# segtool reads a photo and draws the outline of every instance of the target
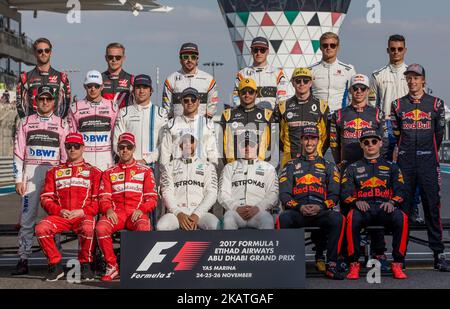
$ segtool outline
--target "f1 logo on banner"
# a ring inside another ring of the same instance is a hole
[[[121,242],[121,288],[205,288],[209,289],[228,288],[303,288],[305,284],[304,237],[303,228],[293,230],[278,230],[202,231],[186,232],[182,231],[166,232],[123,232]]]

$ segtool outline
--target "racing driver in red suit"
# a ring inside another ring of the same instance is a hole
[[[65,275],[61,263],[61,255],[55,244],[54,235],[70,229],[79,234],[79,245],[80,249],[78,257],[81,267],[81,279],[88,281],[93,280],[94,276],[89,263],[93,262],[95,217],[98,211],[97,195],[101,177],[101,171],[85,162],[83,158],[84,144],[82,135],[76,133],[69,133],[64,141],[67,154],[67,162],[54,167],[47,172],[43,191],[40,198],[42,207],[50,215],[39,222],[35,229],[38,241],[48,261],[49,269],[46,281],[56,281]]]
[[[133,231],[150,231],[151,227],[148,213],[152,212],[155,208],[157,203],[157,194],[155,191],[155,182],[151,168],[136,161],[133,156],[136,147],[134,134],[128,133],[124,133],[119,136],[118,143],[118,153],[120,158],[119,163],[115,166],[106,170],[103,174],[99,194],[99,203],[100,211],[103,215],[96,227],[96,233],[100,249],[104,255],[107,266],[105,275],[100,279],[103,281],[111,281],[119,275],[119,269],[116,256],[113,250],[113,245],[111,235],[116,232],[125,229]]]

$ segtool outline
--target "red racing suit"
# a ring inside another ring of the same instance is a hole
[[[126,229],[134,231],[150,231],[150,221],[147,214],[153,211],[157,204],[157,194],[155,191],[155,182],[151,168],[141,164],[134,160],[131,164],[119,164],[105,171],[102,176],[102,181],[99,193],[99,202],[100,212],[106,215],[108,209],[113,209],[118,218],[118,223],[114,224],[105,215],[100,219],[96,227],[96,232],[99,246],[105,257],[106,262],[113,267],[117,264],[117,260],[113,250],[113,245],[111,235],[119,230]],[[131,217],[133,213],[137,209],[141,210],[143,214],[133,223]]]
[[[62,118],[66,117],[71,99],[71,93],[70,84],[66,73],[60,72],[51,67],[48,72],[40,72],[36,66],[34,69],[28,72],[22,72],[18,81],[16,91],[16,106],[19,117],[22,118],[36,113],[36,101],[37,91],[40,86],[46,85],[51,87],[57,89],[56,93],[54,114]]]
[[[78,256],[80,263],[88,263],[93,261],[94,238],[95,218],[98,211],[98,189],[100,185],[101,175],[101,171],[87,163],[83,161],[79,163],[65,163],[54,167],[47,172],[45,180],[45,185],[40,198],[42,207],[45,209],[49,216],[40,221],[36,228],[36,235],[40,245],[50,264],[55,264],[61,262],[61,255],[55,244],[54,235],[70,229],[80,235],[79,256]],[[71,219],[64,218],[59,213],[64,209],[71,211],[78,209],[83,209],[84,216]]]
[[[134,82],[134,75],[128,73],[121,69],[119,75],[113,75],[108,71],[102,72],[103,85],[102,96],[106,99],[115,102],[117,102],[120,108],[131,104],[130,99],[130,95],[133,88]]]

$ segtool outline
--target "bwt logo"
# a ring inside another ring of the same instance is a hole
[[[36,149],[30,148],[30,154],[31,156],[48,157],[55,157],[56,155],[56,151],[54,150]]]
[[[87,142],[93,142],[91,143],[100,142],[107,142],[108,140],[108,135],[88,135],[84,134],[83,137],[84,141]]]
[[[175,271],[184,270],[192,270],[198,262],[210,244],[209,242],[201,242],[187,241],[180,250],[171,262],[178,263],[174,269]],[[165,258],[167,254],[161,254],[162,252],[171,248],[175,246],[179,242],[157,242],[153,247],[145,258],[136,270],[137,271],[147,271],[155,263],[161,263]]]

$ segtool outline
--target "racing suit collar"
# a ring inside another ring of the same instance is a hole
[[[135,166],[137,162],[134,158],[130,164],[124,164],[120,163],[118,164],[121,169],[127,169]]]
[[[188,76],[193,76],[197,75],[199,70],[197,66],[195,69],[195,72],[193,73],[186,73],[182,67],[179,72],[183,75]]]
[[[324,67],[329,68],[330,68],[339,62],[340,61],[336,58],[335,62],[331,63],[329,63],[323,60],[321,62]]]
[[[195,154],[194,156],[187,158],[181,158],[182,162],[186,164],[190,164],[195,162],[198,158]]]
[[[397,66],[396,66],[391,63],[389,63],[389,67],[392,73],[395,73],[399,72],[402,67],[406,66],[404,62],[402,63]]]
[[[247,112],[245,113],[252,112],[254,109],[255,111],[256,105],[255,103],[251,108],[246,108],[242,105],[239,105],[239,108],[241,108],[243,112]]]
[[[197,110],[197,114],[193,117],[192,118],[188,117],[183,114],[182,117],[185,121],[186,122],[196,121],[199,117],[198,111]]]
[[[366,104],[362,107],[357,107],[352,104],[351,103],[350,107],[357,112],[362,112],[368,107],[368,103],[366,101]]]
[[[302,104],[309,102],[312,96],[313,96],[311,91],[310,94],[306,100],[301,100],[296,96],[298,95],[294,95],[295,98],[297,103]]]
[[[121,77],[121,76],[125,74],[125,72],[122,67],[119,73],[120,74],[114,74],[112,73],[108,70],[105,71],[105,73],[109,79],[117,79]]]
[[[36,114],[39,119],[39,120],[43,121],[47,121],[51,119],[54,114],[53,112],[48,116],[46,116],[40,115],[37,111]]]
[[[381,159],[381,155],[376,158],[369,159],[365,157],[364,158],[365,162],[368,164],[377,164]]]
[[[66,165],[67,167],[80,166],[85,164],[84,158],[82,161],[75,163],[70,162],[66,162]]]
[[[48,70],[49,71],[43,71],[39,70],[38,66],[35,67],[35,68],[37,72],[41,75],[49,75],[49,72],[54,70],[53,69],[51,66],[50,66]]]
[[[144,105],[138,104],[135,102],[134,101],[134,105],[138,111],[147,110],[145,109],[151,108],[149,107],[153,104],[151,103],[153,102],[149,101],[149,104]]]
[[[417,97],[415,97],[410,94],[408,94],[409,99],[411,103],[415,103],[417,104],[421,102],[423,98],[426,95],[425,90],[422,95],[423,96]]]
[[[319,155],[317,154],[313,157],[315,158],[311,158],[310,156],[301,155],[299,158],[305,161],[316,161],[319,157]]]
[[[251,67],[256,71],[264,71],[268,69],[269,65],[269,63],[268,63],[264,66],[260,66],[260,67],[252,65]]]
[[[253,159],[249,159],[241,158],[240,161],[245,165],[254,165],[258,160],[257,158]]]

